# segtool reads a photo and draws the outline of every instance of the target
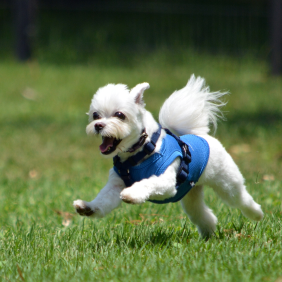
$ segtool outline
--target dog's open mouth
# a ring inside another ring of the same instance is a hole
[[[102,154],[107,155],[115,151],[116,149],[116,148],[121,141],[120,139],[117,139],[113,137],[102,137],[102,141],[103,141],[99,148]]]

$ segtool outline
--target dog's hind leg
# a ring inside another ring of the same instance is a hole
[[[199,185],[192,188],[185,196],[181,201],[182,207],[192,222],[196,225],[199,232],[203,238],[207,238],[214,234],[216,228],[217,220],[216,216],[213,214],[212,210],[207,207],[204,201],[203,186]]]
[[[233,178],[233,177],[229,175],[224,178],[220,178],[222,179],[217,181],[215,185],[211,185],[218,196],[226,203],[231,207],[235,208],[239,208],[246,217],[256,221],[260,221],[263,217],[263,213],[259,204],[256,203],[246,189],[243,178],[239,170],[237,172],[238,176]],[[234,176],[234,170],[232,175]]]
[[[231,157],[222,146],[219,141],[210,136],[205,136],[205,138],[208,142],[210,146],[210,157],[207,165],[199,181],[200,184],[204,183],[206,185],[212,187],[219,197],[230,206],[235,208],[239,208],[245,216],[253,220],[260,221],[263,217],[263,213],[259,204],[256,203],[246,189],[244,183],[244,179],[239,169]]]

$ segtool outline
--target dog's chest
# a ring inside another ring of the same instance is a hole
[[[182,158],[182,152],[180,147],[177,141],[171,135],[167,135],[163,138],[160,151],[152,155],[148,158],[139,164],[135,166],[129,167],[129,173],[130,181],[126,183],[128,183],[127,187],[131,186],[133,183],[141,181],[144,179],[147,179],[154,175],[159,176],[165,172],[169,165],[178,157]],[[166,203],[167,202],[174,202],[180,200],[194,185],[190,183],[196,183],[200,177],[205,168],[208,161],[209,155],[209,146],[206,140],[200,137],[193,135],[184,135],[179,138],[188,145],[191,155],[191,162],[189,165],[189,173],[186,181],[177,187],[177,194],[175,199],[167,199]],[[120,171],[114,166],[115,171],[121,176]]]

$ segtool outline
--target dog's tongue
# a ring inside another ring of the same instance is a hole
[[[103,153],[107,151],[109,147],[112,147],[113,146],[114,138],[112,137],[105,137],[103,138],[103,142],[100,146],[100,148],[99,146],[101,152]]]

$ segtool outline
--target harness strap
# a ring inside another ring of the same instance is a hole
[[[131,152],[131,153],[135,151],[141,147],[142,147],[145,142],[145,141],[148,136],[145,129],[144,128],[139,139],[131,148],[127,150],[127,152]]]
[[[127,187],[128,187],[132,185],[132,181],[130,175],[130,170],[129,172],[130,167],[137,165],[140,161],[150,154],[155,150],[156,144],[158,140],[161,133],[161,127],[159,124],[159,127],[157,131],[153,133],[150,141],[144,145],[143,150],[132,156],[122,163],[119,156],[115,156],[113,159],[114,166],[117,168],[120,176],[123,180],[126,186]]]
[[[180,147],[182,152],[182,156],[181,161],[177,174],[176,178],[177,182],[176,185],[177,187],[181,185],[184,181],[185,182],[188,177],[189,173],[189,164],[191,161],[191,153],[190,153],[188,145],[184,142],[177,136],[173,134],[170,130],[166,129],[165,128],[166,133],[172,136],[178,143]]]
[[[119,175],[123,180],[127,188],[133,184],[130,174],[130,167],[137,165],[141,160],[145,158],[145,156],[149,155],[155,150],[156,144],[160,136],[162,128],[160,124],[157,131],[153,133],[150,141],[144,145],[143,150],[137,153],[136,155],[132,156],[122,163],[119,156],[115,156],[113,159],[114,165],[118,170]],[[188,145],[184,142],[177,136],[167,129],[165,129],[166,133],[172,136],[178,143],[180,147],[182,152],[182,156],[180,165],[177,174],[176,178],[177,182],[176,187],[180,186],[184,182],[185,182],[189,174],[189,164],[191,161],[191,154],[189,150]]]

